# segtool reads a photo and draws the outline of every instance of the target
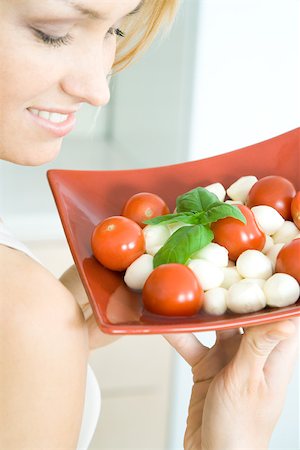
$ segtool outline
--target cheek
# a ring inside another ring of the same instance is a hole
[[[45,55],[38,49],[33,51],[32,47],[21,46],[19,47],[10,47],[8,51],[0,49],[0,63],[1,67],[0,74],[0,82],[1,86],[0,95],[0,105],[8,107],[14,105],[27,106],[27,102],[38,96],[40,93],[45,91],[51,85],[51,81],[56,76],[54,72],[57,72],[57,62],[52,64],[40,63],[45,59]]]

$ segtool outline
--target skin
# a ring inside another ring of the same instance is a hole
[[[192,368],[194,384],[191,396],[184,442],[184,450],[267,450],[274,429],[283,408],[287,389],[297,357],[299,340],[299,319],[292,319],[284,321],[246,328],[242,336],[238,330],[218,331],[215,345],[210,349],[201,344],[194,335],[170,335],[164,336],[169,342],[184,358]]]
[[[82,1],[83,5],[92,7],[102,14],[103,20],[95,20],[81,16],[66,5],[66,0],[46,0],[42,2],[35,0],[1,0],[0,5],[1,28],[0,33],[1,88],[0,93],[0,115],[1,119],[0,132],[1,137],[0,148],[0,158],[19,164],[28,165],[39,165],[55,159],[60,150],[63,138],[54,137],[48,132],[32,124],[26,108],[39,105],[46,110],[51,106],[69,109],[78,109],[83,102],[96,106],[104,106],[109,100],[110,96],[107,78],[115,57],[116,37],[108,32],[109,28],[117,25],[121,18],[133,10],[138,4],[138,0]],[[70,33],[74,38],[71,44],[54,48],[46,44],[33,32],[32,27],[57,37]],[[65,18],[63,22],[57,22],[57,18]]]
[[[112,338],[101,333],[90,310],[84,290],[74,266],[68,269],[58,281],[45,269],[22,252],[0,245],[0,274],[1,285],[0,314],[1,345],[0,349],[1,385],[0,414],[0,447],[8,450],[75,449],[80,429],[85,391],[86,371],[89,351],[109,343]],[[54,107],[76,109],[85,102],[98,107],[106,104],[109,100],[108,76],[114,59],[116,43],[115,36],[107,33],[108,29],[117,25],[123,16],[137,7],[138,0],[80,0],[84,6],[93,6],[103,18],[97,21],[73,13],[62,0],[0,0],[0,157],[13,163],[33,166],[42,164],[55,159],[63,141],[35,125],[26,111],[27,107]],[[185,449],[206,450],[265,449],[282,407],[286,390],[296,357],[296,328],[292,322],[287,321],[247,329],[242,337],[237,331],[219,333],[216,346],[211,349],[204,348],[193,335],[166,336],[167,340],[191,364],[195,382],[192,393],[185,442]],[[37,39],[31,27],[56,36],[62,36],[69,32],[74,37],[73,44],[54,48]],[[253,443],[254,430],[263,428],[258,439]],[[64,18],[58,24],[56,18]]]

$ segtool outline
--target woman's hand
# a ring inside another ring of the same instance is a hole
[[[87,296],[78,273],[77,269],[75,265],[73,265],[66,271],[63,274],[60,278],[60,282],[70,291],[76,300],[80,307],[84,316],[86,323],[88,331],[89,341],[89,346],[90,350],[92,350],[104,346],[108,345],[116,341],[120,336],[106,334],[101,332],[97,324],[91,307]]]
[[[218,331],[215,345],[210,349],[202,345],[193,334],[185,335],[166,335],[165,337],[192,367],[194,383],[191,396],[184,445],[185,450],[266,450],[274,428],[282,410],[288,386],[296,359],[298,346],[297,319],[246,328],[242,336],[238,330]]]

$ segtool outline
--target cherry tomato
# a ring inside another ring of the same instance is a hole
[[[296,226],[300,229],[300,190],[293,199],[291,203],[291,212],[292,218]]]
[[[171,213],[166,203],[157,195],[152,193],[142,192],[143,193],[138,193],[129,198],[123,208],[122,215],[129,218],[139,224],[142,228],[146,226],[143,222],[152,218]]]
[[[296,193],[295,189],[292,183],[284,177],[278,176],[267,176],[257,181],[252,187],[247,197],[246,204],[249,208],[260,205],[267,205],[272,207],[280,213],[285,220],[291,220],[291,202]]]
[[[245,224],[235,218],[229,217],[219,220],[211,224],[211,228],[214,234],[214,242],[215,242],[225,247],[228,251],[230,260],[235,261],[239,256],[243,252],[250,249],[253,249],[261,251],[265,244],[265,234],[259,229],[252,212],[246,205],[236,205],[246,218],[247,223]]]
[[[280,251],[277,257],[275,271],[281,273],[286,273],[294,277],[300,284],[300,238],[296,238],[298,239],[293,239],[290,243],[286,244]]]
[[[153,313],[170,316],[189,316],[197,313],[203,304],[204,292],[192,270],[183,264],[172,263],[158,266],[150,275],[146,281],[143,289],[142,296],[143,302],[146,309]]]
[[[118,216],[112,216],[99,223],[94,229],[91,240],[92,251],[97,260],[104,266],[112,270],[119,271],[125,270],[131,263],[145,252],[145,242],[142,230],[136,223],[126,217]]]

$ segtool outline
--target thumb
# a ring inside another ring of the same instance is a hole
[[[241,380],[247,380],[251,374],[258,374],[263,371],[265,365],[268,358],[277,345],[282,341],[290,337],[295,331],[295,326],[293,322],[285,319],[285,321],[261,325],[245,329],[245,331],[239,348],[233,362],[237,373]]]

